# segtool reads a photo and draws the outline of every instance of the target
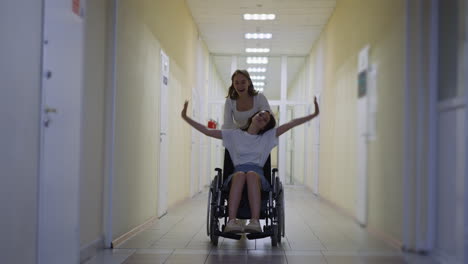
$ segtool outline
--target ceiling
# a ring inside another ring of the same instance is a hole
[[[251,75],[262,75],[266,77],[265,81],[264,94],[271,100],[280,100],[281,55],[288,55],[288,82],[292,82],[301,68],[313,44],[328,21],[336,5],[336,0],[238,0],[234,1],[220,0],[186,0],[193,17],[198,27],[200,34],[213,58],[218,71],[226,85],[230,84],[232,56],[237,56],[237,68],[244,69],[251,67],[266,67],[267,71],[262,74],[251,73]],[[247,13],[252,14],[275,14],[277,19],[266,21],[244,20],[242,16]],[[273,38],[266,40],[248,40],[243,36],[247,33],[271,33]],[[260,57],[268,57],[268,65],[247,64],[245,59],[249,56]],[[245,48],[270,48],[270,53],[246,53]]]

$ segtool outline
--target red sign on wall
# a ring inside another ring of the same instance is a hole
[[[72,0],[72,9],[73,13],[74,13],[79,16],[80,16],[80,0]]]

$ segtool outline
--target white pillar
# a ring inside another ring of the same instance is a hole
[[[287,56],[281,56],[281,95],[280,100],[279,111],[280,115],[278,124],[286,123],[286,115],[287,111],[286,107],[287,95]],[[285,182],[286,168],[286,138],[283,134],[283,136],[279,137],[278,152],[278,166],[279,174],[280,178],[283,183]]]

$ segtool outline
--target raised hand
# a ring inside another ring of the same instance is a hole
[[[191,118],[187,116],[188,100],[186,100],[184,104],[183,110],[181,112],[181,116],[183,120],[184,120],[191,126],[195,129],[208,136],[219,139],[222,139],[222,134],[221,130],[213,130],[209,129],[204,125],[200,123],[197,122]]]
[[[181,113],[181,116],[184,120],[187,116],[187,113],[186,115],[188,106],[188,101],[187,99],[184,103],[184,105],[183,109]]]
[[[276,132],[276,136],[278,137],[294,127],[302,124],[313,119],[314,118],[319,115],[319,108],[316,96],[314,99],[315,112],[312,114],[299,118],[294,119],[287,123],[281,125],[277,128]]]
[[[315,111],[314,113],[316,117],[318,115],[320,111],[319,110],[318,102],[317,101],[317,97],[314,97],[314,101]]]

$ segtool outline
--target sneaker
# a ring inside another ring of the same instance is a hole
[[[262,230],[260,224],[258,220],[252,220],[254,219],[250,220],[249,224],[246,225],[244,229],[245,232],[248,233],[258,233],[262,232]]]
[[[243,229],[239,222],[235,219],[232,219],[228,221],[224,230],[225,233],[242,233],[243,231]]]

